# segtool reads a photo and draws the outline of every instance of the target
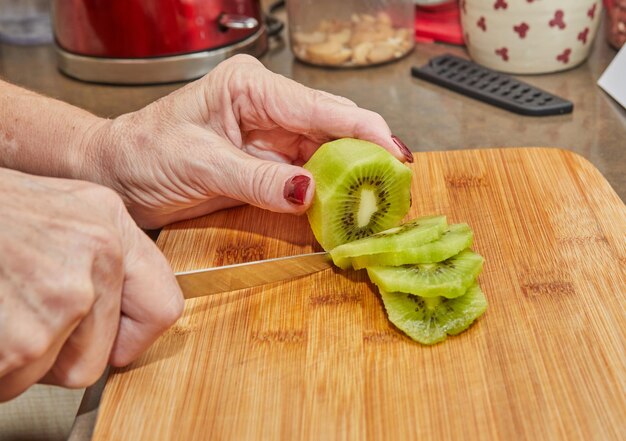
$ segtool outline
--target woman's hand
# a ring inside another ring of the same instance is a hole
[[[69,387],[83,387],[96,382],[109,362],[116,367],[128,364],[150,345],[164,330],[176,321],[182,311],[183,300],[168,263],[156,247],[132,220],[118,195],[110,189],[86,182],[36,177],[0,168],[0,328],[0,401],[7,400],[19,394],[37,381]]]
[[[141,227],[153,228],[182,219],[198,216],[242,203],[248,203],[277,212],[302,214],[309,207],[314,191],[314,183],[310,174],[300,167],[323,142],[342,137],[353,137],[372,141],[384,147],[401,161],[412,161],[412,156],[405,146],[392,137],[389,127],[379,114],[359,108],[349,100],[311,89],[269,71],[257,60],[248,56],[236,56],[221,64],[205,77],[136,112],[96,125],[86,143],[88,161],[83,164],[80,177],[112,187],[121,194],[130,212]]]

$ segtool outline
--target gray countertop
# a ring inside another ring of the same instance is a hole
[[[386,119],[393,131],[414,151],[523,146],[551,146],[573,150],[591,161],[607,179],[622,199],[626,201],[626,112],[596,85],[596,81],[616,53],[599,32],[590,58],[580,66],[562,73],[521,77],[524,81],[573,101],[575,106],[573,114],[538,118],[517,115],[465,97],[410,76],[410,66],[423,64],[432,57],[446,52],[465,56],[464,48],[440,44],[418,44],[413,53],[397,63],[365,69],[335,70],[312,67],[296,61],[284,41],[273,41],[270,51],[261,59],[268,68],[311,87],[348,97],[361,106],[378,112]],[[17,84],[76,105],[102,116],[113,117],[139,108],[179,87],[182,83],[152,86],[126,87],[82,83],[71,79],[57,72],[53,48],[49,46],[23,47],[0,45],[0,77]]]

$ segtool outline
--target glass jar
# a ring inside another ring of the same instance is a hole
[[[414,46],[414,0],[286,0],[291,47],[295,56],[302,61],[320,66],[349,67],[376,65],[399,59],[409,53]]]

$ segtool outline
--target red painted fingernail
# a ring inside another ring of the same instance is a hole
[[[297,175],[292,178],[285,184],[284,191],[284,198],[288,201],[294,204],[299,205],[303,205],[310,182],[310,177],[303,175]]]
[[[394,143],[397,145],[404,156],[409,163],[413,163],[414,159],[413,155],[406,145],[397,137],[393,134],[391,137]]]

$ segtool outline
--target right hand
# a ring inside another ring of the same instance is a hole
[[[124,366],[134,360],[163,332],[176,321],[182,312],[183,298],[167,261],[157,248],[132,220],[118,195],[112,190],[86,182],[37,177],[0,168],[0,401],[5,401],[18,395],[37,382],[75,388],[89,386],[100,377],[107,365]]]

